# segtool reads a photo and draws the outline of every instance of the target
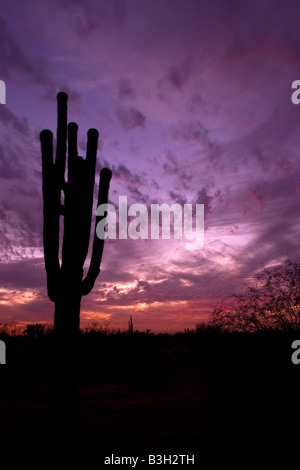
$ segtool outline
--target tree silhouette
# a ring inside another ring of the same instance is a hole
[[[278,329],[286,331],[292,330],[296,330],[300,328],[300,264],[287,259],[284,264],[270,268],[265,268],[257,274],[257,281],[255,285],[247,287],[244,293],[234,295],[227,304],[223,301],[213,309],[208,325],[217,328],[231,330],[246,331],[248,332],[269,329]]]
[[[78,156],[77,145],[77,135],[78,127],[76,123],[67,124],[67,94],[62,92],[57,95],[58,113],[56,158],[53,163],[53,139],[52,132],[44,129],[40,134],[42,158],[43,197],[44,203],[44,224],[43,231],[45,266],[47,275],[48,297],[55,303],[54,330],[57,335],[62,337],[75,335],[79,332],[80,320],[80,305],[82,296],[90,292],[100,271],[104,240],[98,238],[95,231],[90,265],[87,275],[83,279],[83,266],[88,253],[91,226],[98,133],[97,129],[89,129],[88,134],[86,159]],[[98,205],[107,203],[109,186],[111,175],[111,170],[105,168],[101,170],[98,199]],[[64,216],[61,264],[59,258],[59,242],[60,216]],[[65,174],[67,147],[68,140],[68,178],[65,182]],[[99,220],[104,217],[96,217],[96,226]],[[62,193],[65,198],[62,205]]]

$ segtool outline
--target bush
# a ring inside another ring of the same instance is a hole
[[[233,295],[229,302],[223,301],[218,304],[214,309],[210,318],[209,325],[229,330],[245,331],[249,332],[270,329],[277,329],[286,331],[297,330],[300,328],[300,264],[291,261],[287,259],[284,264],[270,268],[264,268],[261,272],[257,274],[257,281],[255,285],[247,287],[245,292]]]

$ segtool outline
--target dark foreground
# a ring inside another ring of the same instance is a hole
[[[194,455],[198,469],[204,457],[229,461],[238,455],[247,460],[252,456],[288,454],[299,447],[298,429],[300,421],[300,365],[294,365],[291,360],[293,340],[300,339],[300,334],[267,333],[255,334],[228,334],[206,331],[174,335],[126,334],[105,335],[89,333],[81,337],[79,358],[76,365],[77,395],[77,407],[73,429],[62,433],[50,426],[51,391],[56,369],[53,353],[53,337],[49,335],[41,338],[11,337],[5,339],[7,352],[7,364],[0,366],[1,387],[0,394],[0,412],[1,420],[0,439],[2,449],[13,448],[16,454],[29,462],[40,451],[50,459],[56,449],[63,450],[69,458],[90,458],[102,468],[105,456],[138,456],[146,458],[148,454]]]

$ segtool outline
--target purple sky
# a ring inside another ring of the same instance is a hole
[[[91,294],[83,298],[81,312],[82,325],[109,320],[111,327],[126,329],[129,316],[133,316],[134,328],[158,331],[180,331],[205,319],[218,298],[230,295],[254,280],[255,274],[262,266],[280,263],[288,257],[299,262],[300,136],[300,108],[291,102],[292,82],[300,78],[300,3],[296,0],[273,1],[255,0],[249,2],[217,0],[106,0],[31,0],[27,2],[2,0],[0,14],[1,79],[7,84],[6,105],[0,105],[0,213],[1,217],[0,322],[14,321],[23,326],[30,322],[53,321],[54,306],[47,297],[42,242],[41,164],[39,134],[46,127],[56,133],[56,93],[63,90],[69,94],[68,119],[79,124],[79,152],[85,156],[86,132],[92,126],[100,131],[97,179],[102,165],[109,166],[113,172],[109,200],[117,205],[119,195],[127,195],[129,203],[205,203],[205,240],[203,250],[186,251],[182,240],[109,240],[105,244],[101,273]]]

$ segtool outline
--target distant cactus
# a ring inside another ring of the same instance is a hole
[[[63,337],[76,335],[79,331],[80,321],[80,306],[82,296],[88,294],[92,289],[99,273],[104,241],[98,238],[95,231],[89,271],[83,279],[83,266],[88,253],[92,215],[98,133],[95,128],[88,131],[86,160],[78,156],[77,145],[77,133],[78,127],[76,123],[67,124],[67,95],[62,92],[57,95],[58,109],[57,142],[55,163],[53,159],[53,136],[51,131],[43,130],[40,135],[42,159],[42,174],[44,206],[43,210],[44,218],[43,234],[45,265],[47,280],[48,295],[51,301],[55,302],[54,327],[55,333]],[[112,175],[108,168],[101,169],[98,198],[98,205],[107,203],[110,179]],[[59,255],[60,216],[64,216],[61,262]],[[67,170],[68,178],[65,182],[65,172],[67,148],[68,147]],[[103,217],[96,217],[96,226],[99,221]],[[62,202],[62,192],[64,197]]]
[[[130,320],[128,322],[128,330],[131,335],[133,332],[133,323],[132,316],[130,316]]]

